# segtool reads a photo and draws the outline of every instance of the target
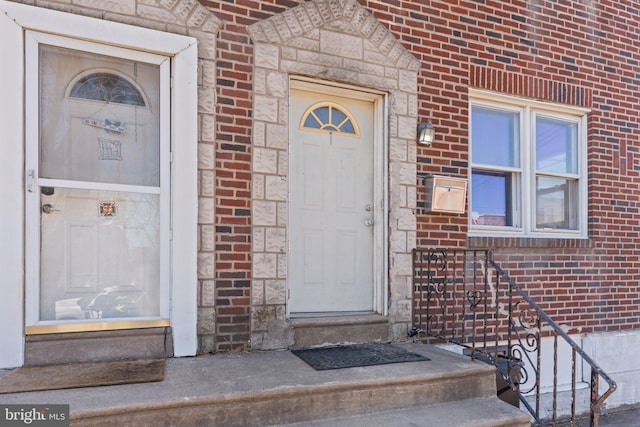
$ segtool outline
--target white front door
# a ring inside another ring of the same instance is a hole
[[[34,34],[29,45],[31,70],[38,74],[38,91],[29,100],[34,108],[38,133],[28,140],[26,165],[28,242],[27,327],[45,324],[107,322],[168,317],[167,283],[168,229],[168,142],[160,120],[163,80],[167,78],[169,58],[41,34]]]
[[[374,272],[374,259],[376,208],[381,199],[375,192],[374,101],[293,88],[291,94],[290,124],[289,227],[289,310],[291,314],[369,311],[374,310],[375,287],[377,282]]]

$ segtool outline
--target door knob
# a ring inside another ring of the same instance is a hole
[[[58,212],[61,210],[55,209],[53,205],[46,203],[48,204],[43,204],[41,208],[43,213],[48,214],[52,213],[53,212]]]
[[[366,218],[364,222],[365,226],[367,226],[369,227],[374,225],[374,220],[370,218]]]

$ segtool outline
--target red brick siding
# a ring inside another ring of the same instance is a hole
[[[588,145],[589,192],[588,208],[590,241],[518,239],[466,239],[466,216],[426,215],[419,210],[418,246],[467,246],[501,248],[496,250],[496,258],[515,280],[529,292],[559,322],[585,331],[635,328],[639,327],[637,280],[639,263],[637,254],[638,228],[637,223],[639,190],[637,124],[640,96],[640,46],[636,29],[640,23],[638,2],[596,2],[589,8],[582,2],[508,2],[486,1],[430,1],[423,5],[411,4],[409,13],[388,11],[394,16],[393,25],[408,36],[400,36],[407,48],[423,61],[419,85],[419,115],[422,120],[431,119],[438,132],[438,143],[418,149],[418,172],[467,176],[467,87],[481,88],[514,95],[593,108],[589,118]]]
[[[253,21],[248,17],[250,8],[226,2],[201,2],[212,10],[215,15],[224,22],[217,39],[216,112],[215,170],[215,326],[215,351],[222,351],[245,346],[250,337],[251,241],[251,136],[252,50],[245,27]]]
[[[476,87],[515,95],[593,108],[589,118],[588,143],[589,192],[588,209],[590,241],[578,243],[565,241],[539,242],[529,239],[467,239],[467,216],[434,215],[418,210],[418,247],[475,245],[497,247],[496,258],[522,287],[531,293],[559,322],[589,330],[612,330],[639,327],[638,260],[639,145],[637,140],[640,93],[640,43],[637,30],[640,26],[640,5],[634,1],[557,1],[445,0],[360,0],[361,4],[373,13],[423,64],[418,76],[419,120],[431,120],[437,130],[437,141],[429,147],[418,147],[418,174],[433,173],[466,177],[468,172],[468,87]],[[245,27],[298,5],[304,1],[240,1],[201,1],[224,23],[218,37],[216,160],[216,262],[217,350],[242,346],[249,339],[251,214],[250,195],[252,48]]]

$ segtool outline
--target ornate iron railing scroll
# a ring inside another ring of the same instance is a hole
[[[522,404],[531,414],[539,426],[556,425],[562,422],[574,426],[581,415],[589,414],[591,426],[597,427],[603,403],[616,390],[616,384],[582,349],[568,333],[551,319],[530,296],[521,289],[493,259],[491,251],[460,249],[414,249],[413,254],[413,327],[409,333],[414,339],[429,342],[444,342],[456,344],[472,358],[493,364]],[[582,405],[577,395],[579,387],[584,384],[589,390],[588,403]],[[600,379],[606,383],[606,390],[600,393]],[[569,359],[569,366],[562,365]]]

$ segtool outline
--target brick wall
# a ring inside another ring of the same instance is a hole
[[[377,17],[389,24],[404,43],[423,63],[420,78],[419,116],[432,121],[438,132],[438,141],[428,148],[418,147],[418,172],[467,176],[468,112],[467,87],[481,88],[508,94],[592,108],[588,126],[588,195],[589,241],[522,239],[466,238],[467,217],[418,214],[418,246],[464,246],[497,248],[496,258],[518,282],[558,321],[582,331],[627,329],[639,327],[637,277],[639,264],[637,252],[639,180],[637,121],[640,97],[640,46],[637,29],[640,23],[640,4],[631,1],[603,2],[566,1],[507,2],[487,1],[367,2]]]
[[[214,228],[207,241],[201,242],[201,246],[212,245],[214,254],[214,279],[203,284],[203,296],[200,311],[212,317],[213,328],[200,332],[200,351],[220,351],[245,347],[249,339],[250,310],[251,262],[250,254],[251,238],[251,138],[252,49],[245,27],[256,19],[249,16],[257,12],[231,2],[203,2],[223,23],[217,36],[217,73],[215,77],[217,92],[215,142],[211,148],[215,153],[215,174],[208,179],[212,180],[215,208]]]
[[[564,240],[508,239],[467,239],[467,216],[428,215],[418,209],[418,246],[469,246],[498,248],[495,258],[562,323],[587,330],[604,330],[638,327],[637,257],[639,177],[637,129],[640,73],[640,43],[638,39],[640,4],[630,1],[464,1],[360,0],[423,64],[419,74],[419,119],[432,121],[438,132],[434,145],[418,148],[418,174],[435,173],[466,177],[468,172],[468,87],[475,87],[526,97],[589,107],[588,153],[589,181],[589,240],[576,243]],[[216,323],[215,351],[246,344],[250,331],[251,229],[250,191],[252,60],[253,49],[246,32],[247,26],[299,5],[302,1],[202,1],[223,23],[218,36],[217,93],[215,143],[215,279],[214,292]]]

